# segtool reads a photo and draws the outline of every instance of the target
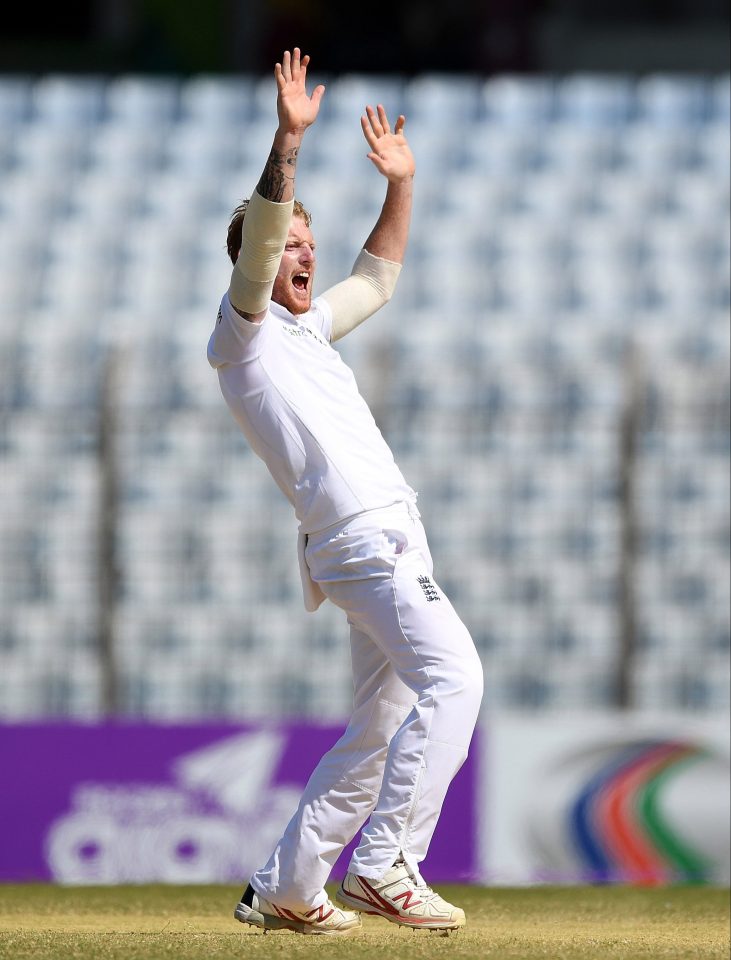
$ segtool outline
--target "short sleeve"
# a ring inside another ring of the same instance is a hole
[[[238,364],[254,358],[259,355],[271,324],[267,322],[268,314],[260,323],[253,323],[240,316],[232,306],[227,292],[222,299],[219,309],[214,330],[209,339],[207,354],[210,365],[215,368],[228,364]]]
[[[318,297],[313,300],[312,305],[313,309],[308,319],[319,333],[330,343],[332,336],[333,317],[331,307],[323,297]]]

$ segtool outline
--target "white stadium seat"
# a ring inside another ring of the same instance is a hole
[[[500,75],[489,79],[483,85],[482,96],[485,113],[490,122],[498,126],[528,128],[545,125],[555,117],[555,82],[552,78]]]
[[[32,89],[33,112],[36,121],[45,125],[88,128],[99,122],[103,117],[106,106],[106,95],[107,81],[105,77],[97,76],[76,76],[68,74],[47,74],[36,81]]]
[[[5,74],[0,76],[0,125],[6,129],[27,120],[32,111],[32,98],[33,80],[29,76]]]
[[[124,126],[143,126],[159,132],[176,119],[179,108],[180,87],[177,80],[161,76],[131,75],[133,74],[116,76],[110,80],[107,89],[107,121]]]
[[[630,77],[618,74],[586,73],[578,72],[560,79],[556,84],[557,117],[563,121],[582,127],[594,127],[598,128],[611,127],[623,128],[634,116],[636,108],[636,90],[634,82]]]

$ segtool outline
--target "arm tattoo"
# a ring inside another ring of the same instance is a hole
[[[284,153],[280,153],[272,149],[257,187],[257,192],[265,199],[275,202],[281,202],[287,180],[294,181],[298,147]]]

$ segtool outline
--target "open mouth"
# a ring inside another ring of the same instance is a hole
[[[310,275],[308,272],[302,272],[294,275],[292,282],[295,288],[300,291],[306,291],[309,283]]]

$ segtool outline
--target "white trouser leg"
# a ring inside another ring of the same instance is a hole
[[[483,691],[481,663],[469,633],[445,595],[431,580],[431,562],[420,522],[405,548],[395,559],[392,577],[321,584],[328,597],[348,612],[350,620],[377,643],[403,682],[417,694],[416,704],[390,742],[379,798],[350,864],[353,872],[377,880],[390,868],[400,851],[413,869],[425,858],[449,784],[465,760],[478,715]]]
[[[323,887],[338,856],[364,823],[375,806],[380,789],[389,741],[411,709],[415,698],[413,692],[403,684],[379,648],[363,633],[351,625],[351,652],[354,681],[354,711],[345,733],[319,763],[306,785],[297,810],[266,865],[252,876],[251,882],[257,892],[281,906],[301,910],[317,907],[324,901]]]

